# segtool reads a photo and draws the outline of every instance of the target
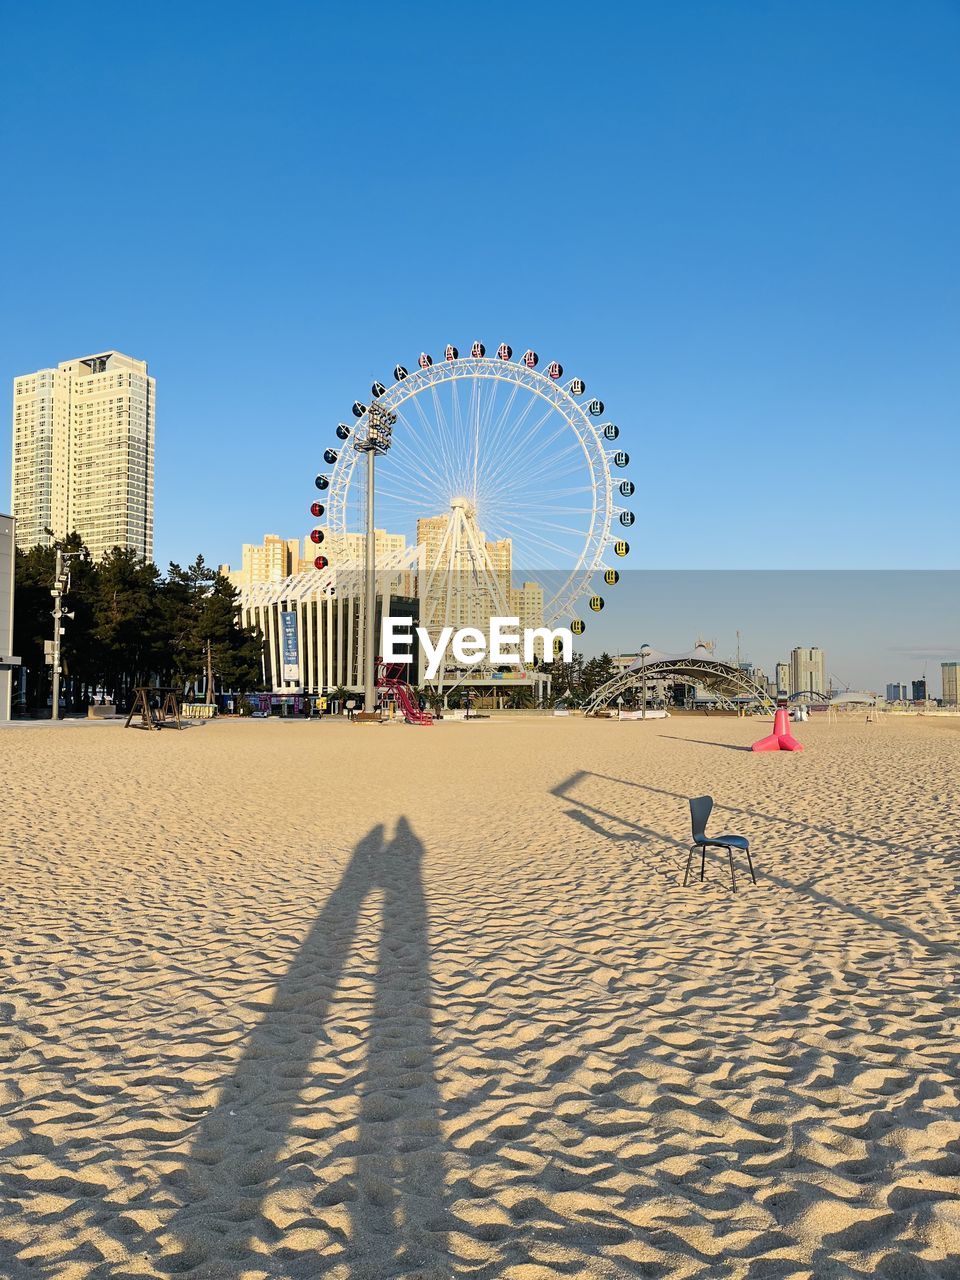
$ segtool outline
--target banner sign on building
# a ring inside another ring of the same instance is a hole
[[[297,620],[297,613],[293,611],[281,611],[280,615],[281,631],[281,646],[282,680],[286,682],[297,683],[299,679],[299,658]]]

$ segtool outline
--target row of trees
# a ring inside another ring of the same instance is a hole
[[[208,644],[217,688],[243,692],[262,687],[260,631],[240,626],[237,590],[199,557],[186,568],[171,562],[166,575],[132,551],[117,548],[96,563],[75,533],[57,545],[16,552],[14,650],[22,659],[26,677],[25,694],[27,708],[45,707],[50,697],[50,669],[44,661],[44,644],[52,638],[52,588],[57,547],[72,553],[70,589],[62,607],[74,616],[65,620],[62,642],[63,693],[68,707],[81,709],[101,691],[120,706],[126,705],[135,685],[157,683],[196,692],[203,686]],[[579,704],[616,672],[608,653],[587,660],[575,653],[569,663],[558,661],[551,666],[552,702],[570,700]],[[502,693],[516,706],[533,705],[533,689],[504,686]]]
[[[584,701],[617,673],[617,668],[611,656],[606,653],[584,660],[583,655],[574,653],[571,662],[556,661],[550,669],[553,697],[555,701],[571,700],[577,703]]]
[[[209,649],[218,687],[241,691],[259,688],[262,682],[260,632],[240,626],[236,591],[229,581],[207,566],[200,555],[187,569],[171,562],[166,575],[132,551],[118,548],[95,563],[75,533],[56,546],[75,555],[70,562],[71,584],[62,608],[75,616],[65,619],[62,641],[63,692],[68,705],[80,709],[101,690],[119,705],[125,705],[135,685],[157,683],[194,691],[201,686]],[[26,552],[17,550],[15,568],[15,650],[26,669],[26,706],[45,707],[50,695],[50,669],[44,662],[44,642],[52,639],[52,596],[56,547],[36,547]]]

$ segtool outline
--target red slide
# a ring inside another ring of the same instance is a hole
[[[377,688],[388,690],[402,710],[406,723],[428,726],[433,724],[433,715],[420,709],[418,699],[404,677],[406,673],[405,664],[388,664],[380,662],[377,668]]]

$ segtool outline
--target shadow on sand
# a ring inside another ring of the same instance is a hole
[[[425,1276],[447,1274],[447,1237],[439,1091],[434,1067],[428,925],[421,870],[424,847],[402,818],[391,841],[378,826],[358,844],[343,875],[277,987],[269,1008],[249,1035],[243,1056],[198,1130],[180,1180],[185,1202],[169,1224],[167,1274],[237,1277],[260,1264],[284,1273],[319,1275],[335,1265],[338,1273],[371,1280],[414,1271]],[[380,903],[380,924],[372,1006],[331,1009],[365,906],[373,910]],[[335,1026],[351,1018],[366,1029],[366,1063],[357,1071],[349,1053],[334,1049]],[[314,1152],[321,1141],[351,1173],[327,1177]]]
[[[585,812],[566,811],[566,815],[613,842],[631,838],[605,828],[596,819],[629,828],[636,841],[657,841],[676,850],[687,850],[686,842],[581,800],[573,792],[580,783],[591,778],[683,802],[685,818],[689,797],[665,789],[590,771],[578,771],[550,790],[551,794]],[[784,889],[803,894],[821,905],[843,912],[867,924],[927,949],[936,955],[952,954],[960,950],[953,944],[933,940],[903,924],[821,891],[809,880],[797,882],[772,872],[762,864],[762,843],[752,836],[751,843],[758,882],[765,880]],[[714,809],[742,817],[750,817],[804,832],[811,832],[848,842],[855,853],[857,844],[879,845],[903,857],[908,851],[902,846],[872,837],[846,832],[717,802]],[[920,857],[912,848],[908,853],[911,860]]]

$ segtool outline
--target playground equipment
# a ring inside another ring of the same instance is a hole
[[[137,686],[134,690],[134,698],[124,728],[130,727],[138,713],[140,718],[135,727],[153,730],[169,727],[182,728],[181,717],[177,691],[169,687],[159,687]]]
[[[420,709],[417,697],[406,679],[406,665],[401,663],[385,663],[381,661],[377,665],[376,686],[378,690],[387,690],[389,695],[393,697],[402,712],[406,723],[427,726],[433,724],[433,717],[431,713]]]
[[[790,729],[789,711],[786,697],[779,697],[776,711],[773,733],[752,745],[752,752],[764,752],[784,750],[789,751],[799,751],[803,749],[802,745],[793,735]]]

